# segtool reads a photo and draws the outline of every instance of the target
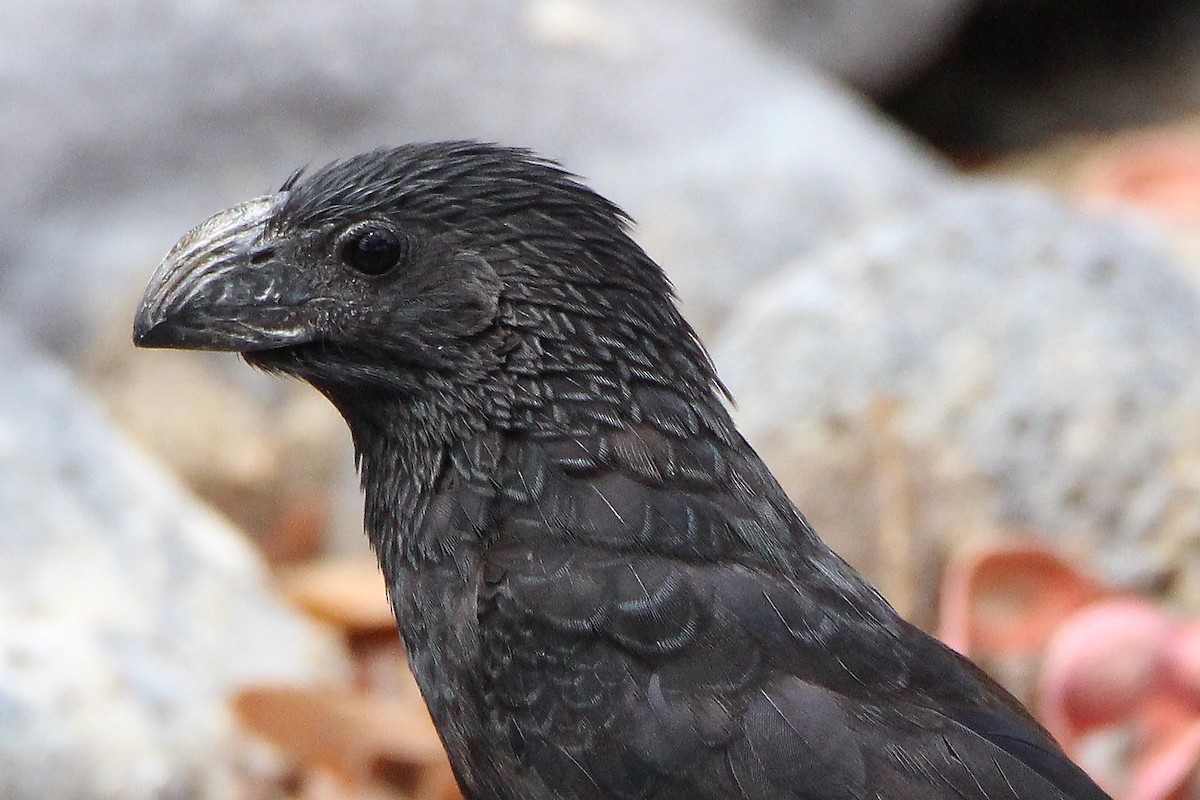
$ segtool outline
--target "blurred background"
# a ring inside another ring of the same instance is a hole
[[[189,228],[220,208],[274,190],[296,167],[404,141],[468,137],[528,146],[561,162],[633,214],[637,238],[666,269],[736,399],[739,423],[825,539],[875,582],[903,613],[986,665],[1027,702],[1076,757],[1120,800],[1200,797],[1200,249],[1200,5],[1191,0],[399,0],[6,1],[0,4],[0,764],[0,798],[455,798],[457,794],[405,665],[361,527],[361,506],[344,424],[312,389],[258,374],[231,356],[133,351],[129,335],[134,305],[161,255]]]

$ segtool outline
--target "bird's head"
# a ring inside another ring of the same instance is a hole
[[[308,175],[289,179],[278,193],[241,203],[208,219],[175,244],[151,280],[135,317],[134,340],[139,346],[238,351],[255,365],[307,379],[343,407],[366,396],[493,391],[482,401],[503,409],[521,377],[579,374],[613,392],[639,372],[694,372],[692,379],[708,385],[713,379],[702,350],[674,307],[670,286],[661,271],[626,234],[624,213],[557,166],[522,150],[471,142],[445,142],[374,151],[331,164]]]

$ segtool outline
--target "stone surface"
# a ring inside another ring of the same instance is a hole
[[[719,369],[739,403],[739,422],[825,537],[869,573],[886,581],[874,536],[879,509],[847,498],[873,498],[877,492],[872,404],[883,401],[895,406],[894,432],[905,444],[914,512],[909,531],[920,541],[947,543],[1000,528],[1017,527],[1077,545],[1119,581],[1169,562],[1184,600],[1194,606],[1200,501],[1200,299],[1159,238],[1110,218],[1076,213],[1037,193],[996,185],[966,183],[930,205],[797,263],[760,287],[738,307],[714,352]],[[939,507],[952,513],[931,519]]]
[[[670,269],[694,318],[711,331],[741,286],[787,259],[890,212],[929,188],[943,166],[845,92],[810,70],[764,51],[753,36],[681,0],[462,0],[440,3],[370,0],[347,7],[314,1],[242,3],[121,0],[101,6],[73,0],[54,5],[18,0],[0,8],[0,103],[5,109],[0,140],[0,213],[6,221],[0,234],[0,306],[72,360],[87,348],[92,332],[118,318],[125,325],[133,302],[157,260],[182,232],[217,209],[274,188],[297,166],[389,143],[444,137],[475,137],[531,146],[577,170],[640,219],[643,238]]]
[[[1194,114],[1174,120],[1170,124],[1109,135],[1101,134],[1067,137],[1036,149],[1015,153],[987,164],[980,174],[1049,189],[1083,206],[1124,215],[1124,223],[1157,229],[1168,238],[1180,258],[1173,263],[1182,268],[1188,278],[1200,288],[1200,117]]]
[[[312,557],[326,550],[325,534],[332,518],[348,530],[345,538],[365,553],[366,543],[361,531],[361,502],[353,467],[352,449],[344,422],[327,400],[304,383],[261,375],[230,354],[133,350],[124,326],[107,346],[96,346],[96,357],[89,366],[90,384],[114,419],[138,444],[153,453],[202,499],[225,513],[243,531],[247,532],[270,564],[277,565]]]
[[[115,432],[62,370],[27,348],[10,324],[0,325],[0,361],[6,379],[0,387],[0,797],[43,800],[101,798],[227,798],[246,751],[234,746],[233,722],[224,701],[239,687],[261,682],[308,682],[341,674],[341,652],[335,642],[283,606],[268,586],[266,571],[248,543],[212,513],[196,504],[156,466]]]

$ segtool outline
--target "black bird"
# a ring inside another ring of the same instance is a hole
[[[252,365],[306,379],[333,402],[350,427],[366,497],[366,530],[380,562],[409,659],[465,795],[473,800],[712,798],[839,800],[853,798],[1105,798],[1022,706],[976,667],[899,617],[877,592],[820,541],[731,421],[713,365],[674,303],[670,282],[629,235],[626,215],[556,165],[524,151],[469,141],[379,149],[288,180],[279,193],[232,207],[203,223],[177,243],[151,280],[136,316],[133,339],[141,346],[240,351]]]

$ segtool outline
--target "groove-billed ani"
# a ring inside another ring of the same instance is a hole
[[[366,529],[380,562],[412,666],[461,784],[468,798],[754,798],[1105,798],[1013,697],[964,659],[902,620],[874,590],[818,539],[729,419],[710,360],[677,310],[663,271],[629,238],[623,213],[553,164],[522,151],[467,141],[383,149],[336,163],[213,217],[180,240],[154,275],[136,316],[138,345],[240,351],[254,365],[306,379],[331,400],[350,425],[366,495]]]

